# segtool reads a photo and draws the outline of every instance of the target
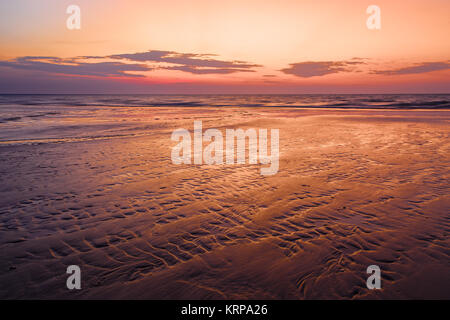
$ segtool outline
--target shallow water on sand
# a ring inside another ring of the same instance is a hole
[[[321,95],[314,95],[0,95],[0,143],[19,143],[55,141],[70,141],[74,140],[145,134],[150,128],[142,125],[142,118],[148,118],[154,114],[153,110],[156,106],[161,109],[158,114],[164,113],[164,108],[175,117],[182,116],[184,107],[204,108],[213,107],[221,108],[226,107],[252,108],[265,107],[277,108],[338,109],[374,109],[407,110],[422,109],[444,110],[450,108],[450,95],[442,94],[412,95]],[[181,107],[176,110],[172,107]]]

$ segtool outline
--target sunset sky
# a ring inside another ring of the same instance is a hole
[[[450,0],[375,0],[371,1],[355,0],[279,0],[275,1],[247,0],[183,0],[152,1],[136,0],[16,0],[0,2],[0,93],[450,93]],[[67,7],[74,4],[81,8],[81,30],[70,30],[66,27]],[[369,30],[365,24],[369,15],[365,11],[370,4],[381,8],[381,30]]]

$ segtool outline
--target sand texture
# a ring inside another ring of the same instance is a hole
[[[171,108],[136,108],[127,119],[133,126],[120,128],[122,134],[13,144],[0,144],[0,298],[225,299],[347,299],[450,298],[450,153],[450,111],[315,110],[272,108]],[[280,130],[280,162],[278,174],[262,177],[260,170],[261,164],[203,165],[171,164],[171,149],[176,143],[170,139],[173,130],[182,127],[192,131],[194,120],[202,120],[204,128],[276,128]],[[82,272],[82,290],[69,291],[66,287],[66,267],[73,264],[79,265]],[[382,275],[382,290],[366,289],[366,268],[373,264],[380,266]],[[86,125],[98,125],[99,119],[84,119]]]

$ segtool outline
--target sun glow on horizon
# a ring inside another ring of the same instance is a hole
[[[130,84],[138,83],[142,85],[184,83],[213,86],[248,86],[249,91],[266,90],[271,87],[277,90],[284,86],[290,90],[321,89],[326,88],[330,91],[351,90],[354,86],[384,92],[389,84],[391,91],[416,91],[421,83],[424,91],[450,91],[450,43],[447,39],[450,32],[448,16],[450,5],[449,1],[433,0],[428,2],[415,0],[409,2],[380,0],[376,3],[381,9],[381,30],[369,30],[366,26],[368,2],[364,1],[293,1],[208,1],[204,0],[186,1],[177,0],[166,3],[159,1],[76,1],[81,10],[81,30],[69,30],[65,28],[67,1],[48,0],[40,2],[20,0],[1,3],[1,46],[0,68],[19,85],[23,73],[30,73],[29,80],[41,72],[54,79],[65,75],[102,78],[109,81],[116,80]],[[42,56],[51,59],[42,62]]]

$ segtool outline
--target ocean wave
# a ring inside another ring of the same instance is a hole
[[[267,107],[324,108],[399,109],[445,109],[450,108],[450,94],[443,94],[371,95],[336,95],[318,94],[316,95],[0,95],[0,105],[19,106],[78,107],[199,107]]]

